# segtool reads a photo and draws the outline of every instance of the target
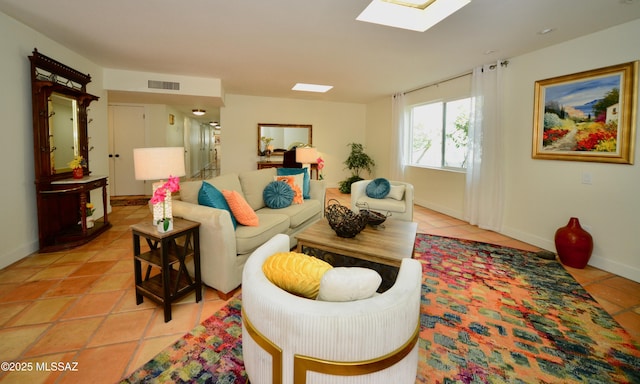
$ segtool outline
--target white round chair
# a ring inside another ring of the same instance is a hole
[[[417,260],[403,259],[396,282],[388,291],[366,299],[349,302],[329,302],[312,300],[293,295],[279,288],[267,279],[262,270],[265,259],[277,252],[289,252],[289,236],[279,234],[261,246],[249,257],[244,268],[242,286],[242,335],[244,364],[251,383],[256,384],[272,383],[277,384],[357,383],[366,384],[379,383],[414,384],[417,372],[421,279],[421,265]]]

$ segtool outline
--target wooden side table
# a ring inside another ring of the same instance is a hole
[[[133,238],[136,303],[141,305],[144,296],[164,306],[164,318],[166,323],[171,320],[171,303],[195,290],[197,303],[202,299],[202,289],[200,263],[199,238],[199,223],[173,217],[174,230],[164,233],[158,232],[155,226],[149,220],[131,226]],[[188,274],[185,261],[189,256],[193,257],[195,269],[193,278]],[[141,253],[140,241],[141,237],[145,239],[150,248],[149,252]],[[156,267],[160,269],[160,273],[150,278],[151,267]],[[142,261],[148,264],[144,280],[142,276]],[[177,242],[182,237],[184,241]]]

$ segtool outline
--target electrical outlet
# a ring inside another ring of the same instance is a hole
[[[588,184],[588,185],[592,184],[592,174],[589,172],[583,172],[582,175],[582,184]]]

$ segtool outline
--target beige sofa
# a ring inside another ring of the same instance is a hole
[[[234,190],[240,192],[259,217],[259,226],[245,226],[238,224],[235,231],[228,211],[204,206],[198,204],[198,194],[202,184],[202,180],[182,182],[179,195],[173,201],[172,211],[174,216],[201,223],[200,233],[201,274],[203,283],[217,290],[224,298],[241,284],[243,267],[247,258],[254,250],[277,234],[289,235],[291,248],[297,243],[294,235],[322,217],[324,212],[325,188],[324,181],[310,180],[310,199],[305,199],[303,204],[296,204],[280,209],[273,209],[266,207],[262,195],[264,188],[273,180],[277,170],[273,168],[259,170],[243,172],[238,174],[232,173],[205,180],[219,190]]]

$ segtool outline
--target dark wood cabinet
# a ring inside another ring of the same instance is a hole
[[[91,175],[89,163],[89,147],[87,131],[87,107],[99,98],[86,92],[86,85],[91,81],[91,77],[65,65],[40,53],[35,49],[29,58],[31,66],[35,184],[38,216],[39,247],[41,252],[55,251],[84,244],[106,230],[111,226],[108,220],[106,198],[107,176]],[[91,227],[87,225],[86,205],[90,200],[90,190],[102,188],[102,204],[104,216]],[[82,170],[84,177],[77,179],[73,177],[73,169],[67,164],[80,156],[83,160]]]

